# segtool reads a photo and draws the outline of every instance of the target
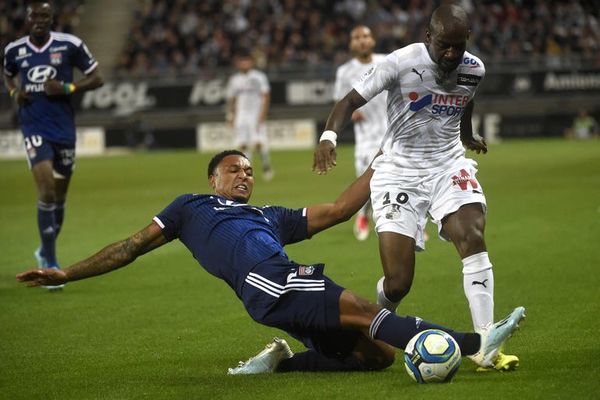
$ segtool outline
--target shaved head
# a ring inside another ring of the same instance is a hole
[[[429,27],[430,33],[442,34],[451,31],[463,31],[466,35],[469,30],[468,16],[464,9],[457,5],[453,4],[445,4],[435,9],[431,16]]]

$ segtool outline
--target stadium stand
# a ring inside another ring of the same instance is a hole
[[[213,0],[198,2],[191,0],[152,0],[144,2],[136,12],[135,22],[131,28],[128,41],[118,63],[117,70],[122,75],[147,76],[170,74],[196,74],[202,69],[229,66],[233,48],[237,46],[251,49],[261,68],[273,69],[307,67],[317,67],[324,64],[339,64],[347,58],[347,34],[353,25],[360,22],[373,27],[378,41],[377,51],[385,53],[409,43],[423,39],[426,22],[431,11],[438,2],[430,0],[403,1],[383,0],[367,2],[363,0],[319,1],[226,0]],[[597,0],[581,1],[524,1],[462,1],[463,6],[473,15],[472,40],[470,49],[493,63],[502,61],[543,63],[559,67],[567,58],[577,55],[596,57],[595,63],[600,63],[600,26],[598,21],[600,4]]]
[[[114,75],[122,77],[139,77],[192,75],[230,66],[232,52],[238,47],[250,49],[255,57],[259,68],[272,70],[325,69],[329,72],[331,65],[338,65],[348,58],[347,35],[353,24],[364,23],[372,27],[378,40],[377,52],[386,53],[409,43],[423,39],[426,22],[431,11],[440,1],[430,0],[376,0],[306,1],[284,0],[208,0],[200,2],[192,0],[144,0],[138,2],[124,46],[114,54],[114,60],[103,60],[106,65],[114,65]],[[526,63],[548,67],[560,67],[581,57],[591,60],[593,65],[600,66],[600,0],[563,1],[517,0],[499,2],[463,0],[462,4],[473,17],[471,51],[485,58],[489,65],[500,63]],[[25,34],[25,7],[22,1],[9,0],[0,3],[0,44],[3,48],[8,42]],[[77,29],[84,6],[83,0],[57,0],[56,30],[70,33]]]
[[[322,126],[332,101],[332,87],[335,67],[348,59],[347,36],[352,26],[361,23],[371,26],[377,39],[377,52],[386,53],[409,43],[422,40],[430,13],[440,0],[202,0],[54,0],[57,11],[55,30],[74,33],[84,37],[99,61],[107,84],[96,92],[74,95],[73,102],[80,126],[100,126],[107,129],[107,138],[122,137],[123,132],[151,129],[168,131],[170,137],[184,137],[172,132],[184,129],[188,138],[182,146],[194,145],[196,124],[224,121],[225,80],[232,67],[232,55],[238,47],[249,49],[256,58],[257,67],[266,71],[272,85],[272,115],[279,119],[308,118]],[[477,108],[484,131],[498,131],[503,136],[561,136],[580,109],[587,109],[596,119],[600,119],[597,97],[600,92],[600,0],[480,0],[461,0],[460,4],[472,15],[472,34],[468,49],[485,60],[487,73]],[[2,46],[26,33],[24,1],[0,0],[0,42]],[[8,95],[0,97],[0,129],[15,128],[15,106]]]

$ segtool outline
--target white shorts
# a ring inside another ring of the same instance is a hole
[[[236,138],[236,147],[245,146],[252,147],[258,144],[262,146],[267,146],[267,140],[266,127],[265,123],[258,123],[254,120],[243,120],[235,122],[234,127]]]
[[[487,206],[482,187],[476,178],[476,161],[463,157],[455,162],[446,170],[440,173],[428,174],[421,176],[402,176],[390,166],[384,165],[379,165],[371,180],[371,200],[376,232],[395,232],[415,239],[417,250],[424,250],[425,244],[423,235],[428,214],[437,225],[440,238],[448,240],[441,228],[443,218],[457,211],[461,206],[472,203],[481,203],[485,212]]]

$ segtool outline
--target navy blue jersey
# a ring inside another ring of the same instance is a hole
[[[199,263],[210,273],[226,281],[236,292],[240,298],[244,281],[251,270],[257,265],[277,255],[288,259],[282,246],[308,238],[306,209],[295,210],[273,206],[258,207],[232,201],[216,195],[186,194],[178,197],[153,219],[162,229],[163,234],[168,241],[178,238],[188,248]]]
[[[19,75],[21,89],[29,95],[30,103],[19,108],[19,119],[24,136],[40,135],[48,140],[65,144],[75,142],[75,132],[74,113],[69,96],[47,96],[44,91],[44,82],[49,79],[54,79],[68,83],[73,81],[73,67],[77,68],[85,74],[89,74],[99,65],[80,38],[70,34],[50,32],[50,40],[41,48],[36,47],[27,36],[10,43],[6,46],[4,54],[4,73],[11,78]]]

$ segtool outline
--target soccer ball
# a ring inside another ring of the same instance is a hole
[[[430,329],[421,332],[414,336],[408,343],[405,349],[404,357],[406,370],[411,377],[418,383],[436,383],[449,382],[459,368],[461,361],[461,351],[456,341],[450,335],[440,330]]]

